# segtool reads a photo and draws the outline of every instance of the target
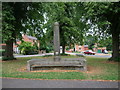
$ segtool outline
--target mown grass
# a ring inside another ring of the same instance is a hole
[[[118,63],[116,62],[107,62],[107,58],[100,58],[86,57],[87,61],[88,71],[86,72],[34,72],[20,71],[20,69],[25,68],[27,64],[27,61],[34,58],[52,58],[52,56],[48,57],[31,57],[21,58],[17,58],[17,60],[11,61],[3,61],[2,64],[2,77],[6,77],[21,78],[39,79],[73,79],[90,80],[118,80]],[[73,58],[78,56],[62,56],[65,58]]]
[[[91,57],[87,58],[88,62],[86,63],[88,63],[88,67],[93,67],[89,70],[88,71],[88,72],[92,72],[87,74],[88,78],[94,80],[94,79],[101,80],[119,80],[118,75],[119,77],[120,70],[118,68],[118,64],[120,63],[114,62],[109,62],[108,63],[107,58],[89,58]]]

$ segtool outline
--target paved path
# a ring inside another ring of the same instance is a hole
[[[70,53],[66,52],[67,54],[76,55],[78,54],[86,56],[97,57],[106,58],[110,58],[112,56],[109,54],[97,53],[95,54],[97,55],[87,55],[80,53]]]
[[[118,82],[111,82],[95,81],[87,81],[71,80],[31,80],[15,79],[4,79],[6,78],[2,79],[2,88],[118,88]]]
[[[31,57],[42,56],[49,55],[53,55],[53,53],[44,53],[46,54],[42,54],[30,55],[13,55],[16,57]],[[102,54],[97,53],[96,55],[84,55],[86,56],[97,57],[106,58],[110,58],[112,56],[108,54],[104,54],[100,53]],[[77,53],[70,53],[66,52],[66,54],[75,55],[80,54],[78,55],[83,55],[85,54]]]
[[[49,55],[53,55],[53,53],[44,53],[46,54],[42,54],[30,55],[13,55],[16,57],[31,57],[42,56]]]

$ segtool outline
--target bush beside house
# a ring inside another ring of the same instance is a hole
[[[0,49],[0,56],[4,56],[5,50],[6,49]]]
[[[14,43],[13,47],[14,53],[17,53],[18,54],[21,53],[21,54],[37,54],[38,52],[37,50],[38,50],[38,47],[40,47],[39,43],[40,44],[40,41],[39,40],[38,41],[36,37],[33,37],[33,36],[28,36],[28,35],[22,34],[22,40],[20,40],[18,39],[16,40],[16,44]],[[22,46],[22,44],[24,45]],[[26,43],[25,43],[26,42]],[[24,47],[24,48],[23,48]],[[22,49],[21,48],[22,48]]]
[[[34,45],[33,47],[31,42],[27,42],[23,41],[19,46],[19,50],[22,51],[19,53],[26,55],[34,54],[38,54],[38,52],[36,48],[38,48]]]

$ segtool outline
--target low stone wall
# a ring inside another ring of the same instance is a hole
[[[70,69],[68,70],[81,70],[86,71],[87,70],[86,66],[87,67],[85,58],[63,58],[59,61],[55,61],[52,59],[34,59],[27,61],[27,70],[30,71],[34,70],[34,68],[40,68],[37,70],[49,70],[50,68],[54,70],[55,69],[66,70]]]

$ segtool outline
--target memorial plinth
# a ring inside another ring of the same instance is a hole
[[[59,28],[59,24],[60,23],[56,22],[54,24],[54,61],[60,61],[60,41]]]
[[[82,70],[86,71],[87,70],[86,66],[86,62],[85,58],[81,57],[82,58],[61,58],[60,55],[60,39],[59,28],[59,24],[60,23],[56,22],[54,24],[54,58],[50,59],[34,59],[27,61],[27,69],[28,71],[39,70],[53,70],[57,69],[62,70],[67,70],[65,69],[70,70]]]

